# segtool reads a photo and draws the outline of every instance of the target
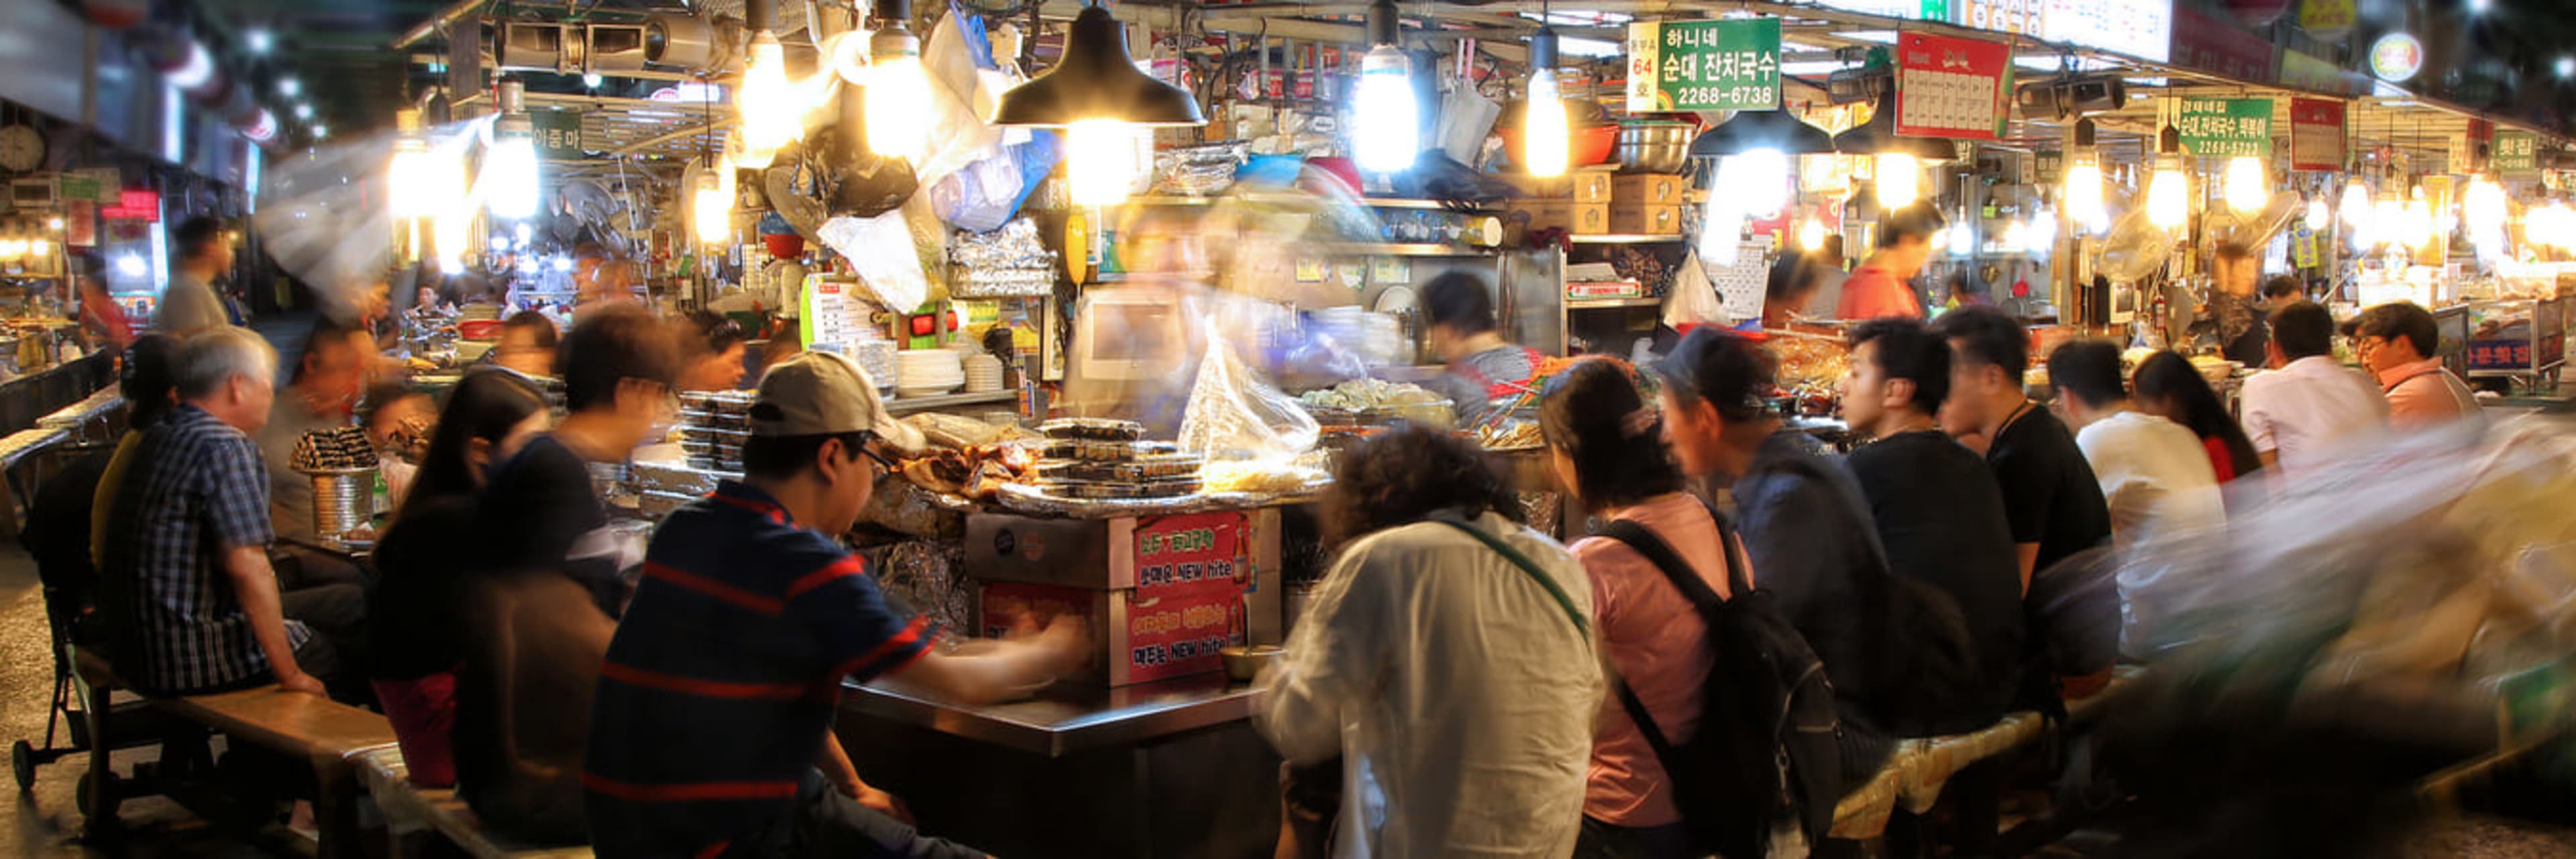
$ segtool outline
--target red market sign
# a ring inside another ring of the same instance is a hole
[[[2007,45],[1979,40],[1910,32],[1899,34],[1895,132],[1903,136],[1999,140],[2009,115],[2011,52]]]
[[[2268,40],[2243,30],[2235,22],[2203,14],[2183,5],[2176,5],[2172,33],[2171,62],[2174,66],[2202,71],[2250,83],[2271,83],[2278,74],[2280,49]]]
[[[1242,555],[1243,535],[1247,528],[1247,514],[1238,511],[1167,516],[1139,526],[1135,533],[1135,559],[1138,593],[1150,594],[1166,588],[1186,587],[1208,582],[1223,582],[1233,589],[1249,581],[1250,566]]]
[[[122,191],[118,205],[99,208],[99,216],[109,220],[127,220],[151,223],[160,221],[160,198],[156,191]]]
[[[2345,102],[2326,99],[2293,98],[2290,108],[2291,166],[2293,170],[2322,171],[2338,171],[2343,169],[2348,157],[2345,129]]]

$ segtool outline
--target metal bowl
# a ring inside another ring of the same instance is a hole
[[[1667,122],[1623,123],[1614,152],[1621,172],[1666,174],[1679,172],[1686,166],[1693,127],[1687,123]]]
[[[1231,680],[1238,682],[1249,682],[1255,679],[1262,669],[1284,659],[1285,649],[1276,645],[1226,646],[1219,650],[1225,672]]]

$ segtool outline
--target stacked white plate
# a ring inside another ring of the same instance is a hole
[[[898,352],[895,357],[898,395],[902,397],[936,396],[954,391],[967,381],[958,352],[944,349],[917,349]]]
[[[989,393],[1001,391],[1004,383],[1004,366],[999,359],[988,354],[974,354],[966,357],[962,360],[966,393]]]

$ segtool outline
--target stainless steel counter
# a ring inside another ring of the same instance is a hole
[[[1260,695],[1248,684],[1228,682],[1222,673],[1214,673],[1113,689],[1064,685],[1046,690],[1034,699],[977,707],[950,704],[882,685],[845,684],[844,706],[873,717],[1052,758],[1098,747],[1136,744],[1157,738],[1250,718]]]

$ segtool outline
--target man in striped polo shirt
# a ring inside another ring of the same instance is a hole
[[[858,558],[837,543],[866,505],[890,451],[918,449],[919,433],[887,416],[864,372],[840,354],[809,353],[772,368],[760,384],[743,457],[747,477],[671,514],[653,535],[641,583],[608,651],[594,704],[583,777],[594,850],[600,856],[981,856],[978,851],[923,837],[888,813],[892,800],[862,783],[830,730],[842,682],[891,675],[931,693],[970,703],[990,702],[1039,685],[1082,662],[1089,649],[1087,632],[1074,620],[967,655],[936,652],[937,625],[890,605]]]

